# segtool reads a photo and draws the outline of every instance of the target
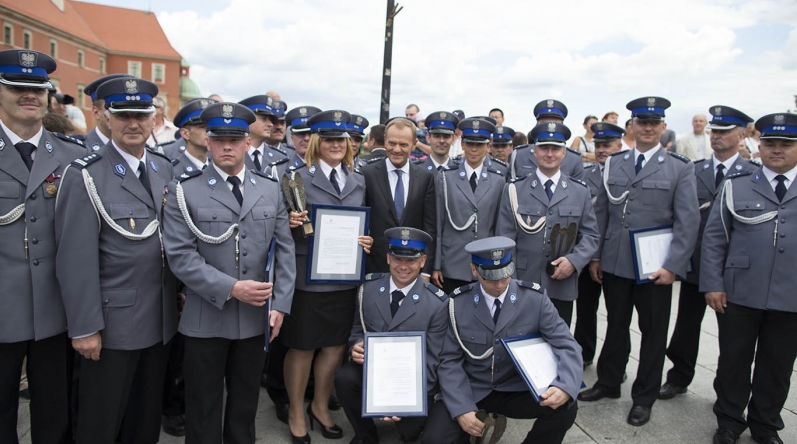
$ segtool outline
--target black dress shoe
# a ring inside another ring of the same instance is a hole
[[[363,438],[358,436],[356,436],[348,443],[351,444],[378,444],[380,439],[376,438],[378,439]]]
[[[275,415],[278,420],[283,423],[288,424],[288,419],[289,403],[276,403],[275,406]]]
[[[592,387],[583,391],[578,394],[577,399],[580,401],[584,401],[588,402],[595,401],[605,398],[610,398],[615,399],[620,397],[620,392],[611,392],[611,391],[596,387]]]
[[[758,443],[761,444],[783,444],[783,442],[778,436],[774,436],[762,437],[753,436],[753,440]]]
[[[176,415],[172,416],[163,416],[162,423],[162,428],[164,432],[172,436],[180,437],[186,435],[185,418],[181,415]]]
[[[267,381],[267,374],[265,373],[261,373],[260,384],[261,387],[264,388],[268,388]]]
[[[334,394],[330,394],[330,397],[328,403],[328,409],[332,411],[336,411],[341,409],[341,405],[336,395],[333,393]]]
[[[650,420],[651,408],[647,407],[639,406],[633,406],[628,415],[627,421],[630,425],[637,426],[641,426],[645,424]]]
[[[682,386],[677,385],[669,382],[665,382],[661,387],[658,394],[658,399],[671,399],[680,394],[683,394],[687,392],[687,388]]]
[[[312,408],[312,403],[307,406],[307,413],[309,418],[310,428],[311,431],[314,430],[314,422],[318,422],[321,428],[322,436],[328,439],[339,439],[343,437],[343,432],[341,428],[336,424],[330,427],[325,426],[314,414]]]
[[[729,429],[723,428],[718,428],[715,433],[713,437],[712,444],[736,444],[739,438],[739,434]]]

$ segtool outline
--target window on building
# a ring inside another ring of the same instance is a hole
[[[165,83],[165,64],[160,64],[152,63],[152,80],[154,83],[158,83],[162,84]]]
[[[85,95],[84,92],[85,86],[80,84],[77,85],[77,90],[76,105],[80,108],[84,108],[85,104],[84,99]]]
[[[100,57],[99,60],[99,69],[100,73],[105,74],[106,70],[106,64],[105,66],[106,60],[105,62],[105,57]]]
[[[32,47],[32,32],[29,30],[23,30],[23,48],[26,49],[31,49]]]
[[[79,67],[84,67],[84,51],[80,49],[78,49],[77,52],[77,63]]]
[[[132,76],[139,77],[141,77],[142,67],[142,63],[139,61],[128,61],[128,74]]]
[[[53,39],[50,39],[50,47],[49,45],[50,51],[50,56],[54,59],[58,58],[57,57],[57,48],[58,50],[57,44],[57,40]]]
[[[6,23],[4,23],[3,43],[8,46],[13,46],[13,25]]]

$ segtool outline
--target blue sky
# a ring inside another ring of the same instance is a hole
[[[600,116],[613,109],[626,119],[625,103],[637,97],[655,95],[669,98],[674,105],[668,112],[668,126],[680,134],[690,131],[691,116],[719,103],[739,108],[754,117],[795,108],[793,95],[797,94],[797,3],[792,0],[672,0],[657,2],[636,0],[543,2],[536,0],[398,0],[403,7],[395,26],[391,115],[400,115],[408,103],[418,103],[422,113],[461,108],[469,115],[486,114],[493,106],[505,110],[506,125],[525,132],[534,126],[533,107],[540,100],[554,98],[563,101],[571,111],[566,123],[575,135],[583,133],[582,120],[588,113]],[[174,0],[96,0],[97,3],[155,11],[174,48],[191,64],[191,75],[204,94],[217,93],[232,101],[275,89],[290,106],[314,105],[324,109],[338,108],[366,116],[374,124],[378,119],[384,29],[385,1],[367,0],[328,1],[248,0],[198,1]]]

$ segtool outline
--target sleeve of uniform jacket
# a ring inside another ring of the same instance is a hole
[[[697,199],[696,180],[692,163],[688,162],[681,165],[675,191],[673,195],[673,237],[668,255],[662,267],[681,277],[686,276],[687,270],[697,239],[700,221],[699,206]]]
[[[286,205],[281,189],[277,186],[279,195],[277,199],[278,204],[274,234],[276,241],[274,262],[276,266],[271,309],[277,310],[286,314],[290,314],[295,286],[296,268],[296,258],[295,245],[289,224],[289,211]]]
[[[438,369],[438,379],[441,389],[443,399],[452,419],[469,412],[478,410],[475,403],[471,386],[468,376],[463,367],[465,356],[463,351],[459,345],[454,332],[455,326],[449,322],[440,357],[440,363]]]
[[[565,256],[575,268],[577,273],[580,273],[598,250],[600,239],[600,235],[596,218],[591,201],[591,197],[588,188],[582,206],[582,214],[578,226],[577,242],[572,252]]]
[[[606,234],[608,223],[609,204],[610,205],[605,187],[602,183],[596,195],[596,200],[593,206],[593,210],[595,215],[599,237],[598,247],[592,258],[593,261],[600,261],[601,257],[601,253]],[[609,170],[604,170],[602,174],[609,174]]]
[[[562,320],[553,304],[547,296],[547,291],[544,298],[540,298],[540,305],[537,311],[539,315],[539,327],[540,335],[550,344],[557,361],[557,375],[551,385],[559,388],[568,394],[571,398],[567,404],[568,409],[574,403],[580,390],[583,376],[583,364],[580,347],[573,337],[564,321]]]
[[[702,243],[699,288],[701,292],[726,292],[724,281],[724,266],[728,249],[728,244],[726,237],[725,225],[728,225],[728,236],[732,235],[732,216],[724,203],[722,191],[715,199],[702,236]]]
[[[436,240],[438,234],[436,230],[437,220],[435,186],[435,180],[433,175],[429,173],[429,178],[427,182],[427,186],[425,193],[423,207],[423,230],[429,234]],[[426,274],[431,274],[436,259],[436,255],[434,249],[428,247],[427,251],[428,259],[422,271]],[[413,208],[407,208],[406,211],[413,211]]]
[[[504,185],[496,222],[495,236],[504,236],[514,240],[517,238],[517,224],[514,212],[513,212],[509,198],[509,186],[518,186],[513,183],[509,183]]]

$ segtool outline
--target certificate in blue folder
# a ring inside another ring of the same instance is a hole
[[[518,372],[524,380],[529,388],[531,393],[537,402],[542,401],[540,395],[546,392],[557,376],[557,359],[550,344],[538,334],[534,334],[511,338],[501,339],[502,344],[511,358]],[[581,388],[587,386],[582,381]]]

